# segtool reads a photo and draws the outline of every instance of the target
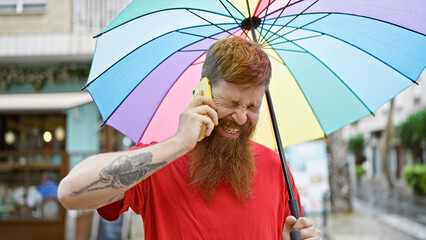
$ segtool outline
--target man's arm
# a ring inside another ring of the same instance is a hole
[[[124,198],[124,192],[166,165],[182,156],[192,149],[196,144],[202,125],[206,126],[206,135],[209,136],[214,128],[218,123],[217,115],[213,101],[207,97],[199,96],[193,100],[189,106],[180,116],[179,127],[175,136],[163,142],[144,148],[131,151],[116,152],[100,154],[92,156],[86,159],[73,168],[70,172],[60,183],[58,189],[58,196],[59,200],[63,206],[69,209],[78,209],[82,210],[95,209]]]

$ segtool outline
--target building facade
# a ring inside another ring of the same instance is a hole
[[[375,114],[364,118],[344,128],[343,129],[344,136],[347,141],[352,137],[360,135],[364,136],[365,144],[364,153],[367,160],[362,164],[367,171],[366,177],[372,179],[380,179],[384,177],[384,165],[382,159],[381,144],[383,140],[383,134],[386,127],[390,112],[390,101],[379,109]],[[418,85],[414,84],[399,94],[394,99],[394,104],[392,114],[392,125],[395,127],[407,120],[409,116],[426,108],[426,70],[424,70],[417,81]],[[402,171],[405,166],[412,165],[414,161],[412,153],[403,147],[395,136],[390,139],[390,149],[387,160],[389,164],[389,170],[393,178],[397,180],[402,178]],[[425,157],[426,149],[423,149],[423,154]]]
[[[41,195],[43,187],[49,185],[54,190],[61,178],[65,176],[71,168],[87,156],[99,152],[123,148],[122,136],[108,127],[101,128],[102,120],[88,91],[80,91],[87,79],[96,41],[93,37],[106,27],[131,0],[6,0],[0,2],[0,203],[0,231],[5,239],[43,239],[50,238],[65,239],[65,210],[58,203],[55,196]],[[76,229],[69,240],[86,231]]]

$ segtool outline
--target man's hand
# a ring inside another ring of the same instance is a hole
[[[302,217],[296,220],[295,216],[290,216],[286,218],[286,219],[283,230],[282,240],[291,240],[290,236],[290,232],[294,230],[299,230],[301,234],[302,239],[307,240],[322,240],[322,234],[320,230],[316,227],[313,220],[305,217]]]
[[[194,98],[186,109],[180,114],[179,125],[177,132],[175,137],[179,138],[187,151],[192,150],[195,146],[197,142],[202,126],[206,127],[205,135],[209,137],[215,125],[218,125],[218,115],[216,111],[216,107],[214,102],[211,98],[203,96],[203,93],[201,92]]]

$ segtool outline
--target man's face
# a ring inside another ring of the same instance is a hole
[[[216,130],[222,136],[234,139],[241,135],[242,126],[246,124],[253,127],[257,122],[259,118],[259,112],[262,102],[265,90],[265,86],[258,86],[236,85],[220,79],[212,88],[213,99],[216,105],[220,123]]]
[[[211,135],[198,143],[191,153],[190,172],[194,186],[202,191],[204,196],[209,199],[213,196],[220,181],[223,180],[232,190],[239,199],[243,201],[250,199],[252,192],[252,182],[255,170],[255,163],[253,154],[250,145],[250,140],[259,116],[259,110],[265,89],[265,86],[241,86],[228,83],[222,80],[216,84],[212,89],[213,99],[216,105],[219,118],[219,125],[215,127]]]

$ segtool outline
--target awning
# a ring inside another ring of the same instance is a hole
[[[87,92],[65,92],[63,93],[24,93],[4,94],[0,94],[0,112],[10,112],[33,111],[57,111],[64,110],[88,103],[93,101],[89,93]]]

